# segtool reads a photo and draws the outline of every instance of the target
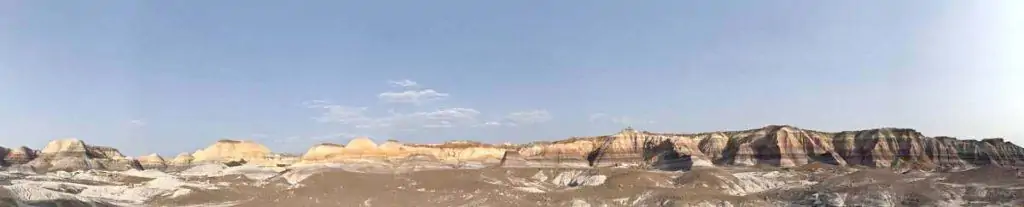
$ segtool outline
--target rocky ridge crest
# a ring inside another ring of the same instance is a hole
[[[379,144],[366,137],[356,138],[344,145],[328,143],[315,145],[300,157],[274,153],[264,145],[252,141],[236,140],[221,140],[193,153],[182,153],[170,160],[154,154],[134,158],[125,157],[116,148],[88,145],[77,139],[54,140],[38,152],[26,147],[2,148],[4,158],[0,165],[33,169],[37,171],[104,169],[109,170],[152,169],[168,171],[179,171],[198,164],[235,162],[267,166],[285,166],[294,163],[329,163],[365,160],[384,161],[426,160],[449,164],[469,162],[499,165],[508,167],[553,166],[596,166],[629,165],[666,170],[685,170],[695,166],[729,165],[794,167],[814,163],[900,169],[943,170],[961,169],[974,166],[1024,166],[1024,148],[998,138],[978,140],[960,140],[949,137],[928,137],[912,129],[886,128],[837,132],[823,132],[782,125],[772,125],[756,129],[737,131],[725,131],[689,134],[648,132],[628,128],[612,135],[589,137],[576,137],[563,140],[516,145],[509,144],[493,145],[470,141],[453,141],[440,144],[411,144],[390,140]]]

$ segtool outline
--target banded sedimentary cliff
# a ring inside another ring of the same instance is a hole
[[[521,145],[492,145],[469,141],[453,141],[440,144],[408,144],[390,140],[379,144],[368,138],[356,138],[345,144],[317,144],[300,157],[273,153],[266,146],[251,141],[221,140],[193,153],[183,153],[169,160],[154,154],[132,159],[124,156],[115,148],[89,145],[78,139],[53,140],[39,152],[24,147],[0,150],[4,157],[0,164],[40,171],[101,169],[110,170],[149,169],[180,171],[199,164],[239,162],[267,166],[285,166],[296,162],[315,163],[373,160],[399,162],[428,162],[453,164],[467,162],[490,163],[510,167],[566,165],[587,166],[632,165],[668,170],[686,169],[694,166],[729,165],[751,166],[760,165],[791,167],[813,163],[906,169],[952,169],[983,165],[1010,166],[1024,166],[1024,149],[1002,139],[962,140],[946,137],[927,137],[912,129],[889,128],[836,132],[822,132],[781,125],[774,125],[761,128],[741,131],[726,131],[691,134],[654,133],[627,128],[613,135],[590,137],[579,137],[549,142],[537,142]]]
[[[816,162],[838,165],[853,165],[875,167],[940,169],[962,168],[971,165],[1024,165],[1024,149],[1001,139],[989,139],[978,141],[927,137],[912,129],[886,128],[832,133],[809,130],[789,126],[773,125],[757,129],[693,134],[676,134],[654,133],[627,129],[615,135],[598,137],[576,138],[561,141],[536,143],[517,149],[518,154],[527,160],[534,162],[589,162],[595,164],[639,163],[661,168],[668,162],[674,163],[671,168],[689,165],[702,165],[709,161],[721,165],[739,165],[743,166],[764,165],[790,167]],[[611,140],[610,145],[602,147],[605,140]]]
[[[38,154],[35,158],[23,164],[30,166],[35,170],[40,171],[68,171],[94,169],[119,170],[138,169],[138,165],[134,160],[126,158],[116,149],[110,147],[86,145],[83,141],[72,138],[51,141]],[[28,149],[23,148],[24,153],[19,152],[20,155],[11,156],[10,154],[6,157],[21,157],[23,158],[32,156]]]
[[[181,171],[187,169],[192,166],[192,162],[194,158],[191,154],[187,153],[181,153],[169,161],[165,161],[166,167],[166,171]]]
[[[560,165],[591,165],[628,164],[649,165],[656,168],[669,170],[684,169],[694,166],[711,166],[709,157],[700,152],[699,140],[667,134],[657,134],[642,132],[631,129],[627,129],[617,134],[609,136],[574,138],[562,141],[533,143],[522,147],[517,150],[518,154],[529,162],[547,165],[553,164]]]
[[[969,164],[978,165],[1013,166],[1019,166],[1024,165],[1024,149],[1004,140],[1000,138],[984,139],[980,141],[974,140],[957,140],[953,138],[943,137],[937,139],[941,142],[951,146],[952,150],[962,159]]]
[[[162,157],[157,154],[151,154],[143,156],[137,157],[137,160],[142,169],[151,170],[149,169],[160,170],[162,171],[167,169],[167,163]]]

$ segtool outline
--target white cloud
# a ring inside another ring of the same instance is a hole
[[[450,95],[446,93],[441,93],[431,89],[426,89],[424,90],[409,90],[401,92],[385,92],[378,95],[378,97],[381,101],[393,103],[405,103],[420,104],[432,101],[440,100],[448,97]]]
[[[619,125],[647,124],[654,124],[658,122],[651,120],[647,120],[637,119],[632,117],[626,116],[612,116],[607,114],[601,113],[595,113],[590,115],[589,120],[591,122],[602,122],[607,121]]]
[[[417,112],[409,114],[394,114],[390,117],[386,118],[391,125],[400,128],[412,128],[416,127],[427,128],[449,128],[459,126],[468,126],[473,125],[478,122],[477,116],[479,116],[480,112],[474,109],[466,108],[449,108],[445,109],[440,109],[433,111],[421,112]]]
[[[614,123],[622,125],[628,125],[634,122],[631,118],[624,116],[620,117],[614,117],[609,120],[613,123]]]
[[[327,142],[340,142],[345,141],[352,138],[368,136],[362,134],[339,132],[341,133],[334,133],[321,135],[311,136],[291,136],[272,140],[273,142],[280,143],[296,143],[304,141]]]
[[[364,113],[369,109],[366,107],[351,107],[332,104],[323,101],[319,101],[306,106],[310,108],[323,110],[323,112],[316,120],[327,123],[334,123],[361,129],[382,128],[403,129],[426,128],[447,128],[465,125],[472,125],[476,123],[480,112],[474,109],[466,108],[448,108],[404,114],[390,110],[387,116],[371,116]]]
[[[322,111],[320,115],[314,119],[320,122],[338,124],[351,128],[347,130],[358,129],[367,130],[414,131],[420,129],[429,129],[463,127],[504,126],[514,126],[541,123],[551,120],[551,114],[545,110],[535,110],[510,113],[499,120],[479,120],[481,112],[475,109],[455,107],[405,113],[391,109],[385,114],[373,115],[368,107],[358,107],[335,104],[327,101],[315,100],[304,103],[305,107]],[[378,94],[379,101],[393,103],[407,103],[418,104],[444,99],[451,96],[447,93],[443,93],[430,89],[413,89],[421,86],[412,80],[401,80],[399,81],[387,81],[390,85],[407,89],[401,92],[386,92]]]
[[[129,122],[132,126],[141,127],[146,125],[146,122],[143,120],[135,119],[137,120],[130,120]]]
[[[365,135],[340,132],[342,133],[336,133],[324,135],[314,136],[308,138],[308,139],[316,141],[341,141],[358,137],[366,136]]]
[[[502,124],[501,122],[493,121],[490,121],[479,124],[473,125],[473,127],[486,127],[501,126]]]
[[[388,81],[389,84],[395,87],[408,88],[415,88],[419,86],[419,85],[417,82],[406,79],[402,79],[404,80],[394,81]]]
[[[504,118],[514,125],[527,124],[533,124],[546,122],[552,119],[551,115],[548,111],[544,110],[534,110],[530,111],[526,111],[516,112],[511,113]]]
[[[315,119],[321,122],[331,122],[345,124],[355,124],[359,125],[371,123],[373,121],[372,118],[366,116],[364,113],[369,108],[365,107],[354,107],[330,104],[320,104],[316,105],[310,105],[309,108],[317,108],[325,110],[325,112]]]

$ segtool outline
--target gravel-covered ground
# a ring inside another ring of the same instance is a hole
[[[885,169],[862,169],[816,164],[787,169],[775,168],[712,167],[680,172],[651,171],[622,168],[602,168],[592,171],[585,168],[500,168],[483,164],[445,165],[441,164],[354,162],[354,163],[297,165],[285,168],[268,168],[253,166],[228,167],[220,165],[205,165],[174,173],[155,171],[86,171],[39,174],[5,171],[0,172],[0,206],[596,206],[1019,206],[1024,205],[1024,183],[1013,168],[984,167],[958,172],[893,171]]]

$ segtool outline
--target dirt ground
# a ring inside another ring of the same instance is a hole
[[[245,207],[296,206],[814,206],[818,205],[873,206],[932,206],[1019,205],[1024,197],[1024,185],[1014,169],[987,167],[952,173],[917,171],[900,173],[885,169],[861,169],[822,165],[811,165],[792,168],[760,168],[726,167],[696,168],[689,171],[664,172],[622,168],[602,168],[592,171],[580,168],[509,168],[489,167],[473,169],[443,169],[409,172],[375,173],[351,171],[345,168],[326,168],[306,171],[294,170],[267,179],[254,179],[238,174],[207,177],[179,177],[184,182],[217,185],[217,189],[182,186],[187,192],[176,196],[159,195],[137,206],[240,206]],[[153,179],[115,174],[105,175],[125,185],[139,185]],[[91,204],[72,200],[53,200],[33,203],[45,206],[87,206]],[[0,187],[0,206],[16,206],[11,192]],[[105,203],[90,203],[101,206],[115,206]]]

